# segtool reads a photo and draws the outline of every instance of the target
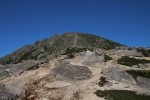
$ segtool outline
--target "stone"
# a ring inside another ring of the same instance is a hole
[[[19,96],[19,97],[22,96],[22,97],[25,96],[25,89],[23,88],[24,87],[19,84],[15,83],[12,84],[5,84],[5,87],[7,90],[8,91],[14,95]]]
[[[133,77],[131,76],[133,75],[131,75],[126,72],[122,70],[118,67],[103,67],[102,69],[102,73],[106,76],[107,76],[108,79],[113,80],[124,83],[135,84],[136,83]]]
[[[4,84],[1,84],[0,82],[0,100],[17,100],[16,95],[15,95],[11,93],[10,93],[9,89],[8,91]]]
[[[102,53],[97,53],[95,50],[94,52],[87,50],[85,56],[83,57],[84,61],[82,64],[91,66],[97,63],[100,63],[104,61],[104,54]]]
[[[137,82],[138,84],[146,87],[146,88],[150,88],[150,79],[149,78],[145,78],[140,76],[137,77]]]
[[[64,76],[65,79],[74,80],[79,80],[90,79],[92,77],[92,73],[88,67],[84,66],[72,65],[73,64],[59,63],[61,64],[57,66],[53,69],[52,69],[54,73],[54,77],[55,76],[58,78],[57,76],[61,76],[62,79]]]
[[[8,77],[12,76],[16,76],[21,74],[25,71],[27,71],[32,70],[37,68],[38,64],[38,62],[34,60],[27,60],[29,61],[25,61],[21,63],[16,64],[2,65],[0,67],[1,71],[0,69],[0,80],[1,80]]]

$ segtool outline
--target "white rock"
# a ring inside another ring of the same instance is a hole
[[[51,100],[47,98],[41,98],[43,99],[39,99],[42,100]]]
[[[53,81],[55,82],[50,82],[46,83],[44,87],[49,88],[59,88],[69,86],[72,84],[70,82],[58,81]]]

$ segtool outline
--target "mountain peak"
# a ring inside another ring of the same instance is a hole
[[[124,46],[120,44],[104,38],[91,34],[76,32],[67,32],[62,35],[57,35],[50,37],[52,38],[45,39],[41,41],[39,41],[32,45],[23,47],[8,55],[0,59],[0,63],[3,64],[17,63],[22,61],[23,60],[28,60],[32,59],[37,60],[44,59],[48,59],[55,56],[60,54],[66,50],[68,48],[73,47],[82,48],[91,49],[91,50],[99,48],[106,49],[113,49],[120,46]]]

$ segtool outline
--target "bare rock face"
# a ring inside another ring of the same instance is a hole
[[[99,63],[104,61],[104,54],[102,53],[98,54],[97,52],[93,52],[88,50],[87,52],[86,50],[86,53],[83,59],[84,59],[83,65],[84,64],[85,65],[89,65],[90,66],[96,64],[94,63]]]
[[[8,89],[6,90],[10,92],[8,93],[11,93],[16,96],[21,97],[19,96],[23,97],[25,93],[25,91],[24,86],[16,83],[12,83],[14,84],[5,84],[5,88]]]
[[[89,68],[85,66],[81,66],[64,63],[59,64],[61,65],[56,66],[53,70],[54,73],[56,77],[59,77],[60,76],[66,79],[73,80],[82,80],[91,78],[92,74],[92,73]]]
[[[150,88],[150,79],[139,76],[137,78],[137,82],[138,84],[147,88]]]
[[[38,62],[34,60],[29,60],[22,63],[16,64],[14,64],[4,65],[0,66],[0,70],[1,68],[0,73],[0,80],[4,79],[5,78],[9,77],[13,75],[19,75],[25,71],[32,70],[37,68]]]
[[[10,93],[8,89],[6,88],[4,84],[0,84],[0,100],[17,100],[16,96],[14,94]]]
[[[131,76],[133,75],[131,75],[117,67],[103,67],[102,69],[102,73],[107,76],[108,79],[113,80],[124,83],[135,84],[136,83],[133,77]]]

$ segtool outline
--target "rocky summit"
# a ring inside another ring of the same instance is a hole
[[[66,50],[67,48],[74,47],[89,49],[103,48],[104,49],[112,49],[119,46],[123,46],[121,44],[117,43],[101,37],[89,34],[82,33],[70,32],[69,34],[69,32],[62,35],[56,35],[50,38],[46,39],[45,39],[42,41],[38,41],[32,45],[28,45],[21,48],[6,56],[0,59],[0,63],[3,64],[12,64],[18,63],[24,60],[28,60],[32,59],[37,60],[45,59],[49,59],[60,54]]]
[[[28,45],[21,48],[17,50],[10,54],[0,58],[0,100],[138,100],[150,100],[150,48],[135,48],[129,47],[101,37],[91,34],[75,32],[68,32],[61,35],[55,35],[50,38],[45,39],[41,41],[38,41],[32,45]]]

